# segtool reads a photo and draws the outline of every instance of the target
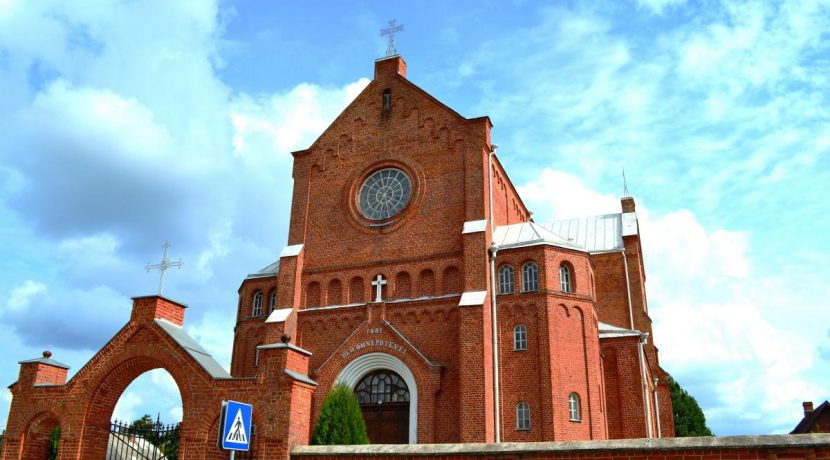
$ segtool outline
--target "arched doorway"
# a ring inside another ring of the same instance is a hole
[[[154,398],[162,398],[167,391],[162,390],[162,385],[169,385],[174,398],[181,401],[183,409],[188,408],[187,394],[181,392],[179,382],[183,381],[180,368],[166,365],[160,360],[146,356],[138,356],[116,364],[102,374],[102,378],[94,384],[84,421],[83,442],[81,446],[81,458],[93,460],[102,459],[112,459],[116,452],[137,450],[151,452],[144,457],[152,458],[165,454],[154,434],[151,441],[149,433],[154,431],[151,423],[142,420],[144,415],[153,412],[150,417],[154,423],[158,418],[158,406],[151,405],[147,406],[147,401]],[[123,406],[116,414],[116,407],[119,401],[124,403],[126,399],[143,385],[147,385],[143,391],[139,391],[138,405],[122,423],[113,422],[113,416],[124,416]],[[175,451],[182,453],[186,448],[184,440],[174,446]],[[142,432],[136,437],[128,429],[134,425]],[[161,371],[146,373],[155,369],[164,369]],[[182,430],[186,429],[182,423]]]
[[[386,370],[397,374],[405,383],[409,393],[408,436],[406,442],[413,444],[417,443],[418,425],[418,403],[419,399],[418,386],[413,373],[405,363],[396,357],[382,352],[370,352],[355,358],[345,366],[335,381],[343,383],[351,388],[355,389],[365,376],[374,371]]]
[[[409,420],[410,396],[408,387],[403,379],[396,373],[390,370],[384,369],[370,372],[363,377],[354,389],[360,403],[366,425],[368,436],[372,444],[403,444],[408,443],[409,435]]]
[[[111,416],[110,429],[105,460],[121,460],[127,458],[135,458],[145,460],[177,460],[180,442],[180,423],[182,419],[182,402],[179,388],[172,375],[163,368],[157,368],[142,373],[124,389]]]

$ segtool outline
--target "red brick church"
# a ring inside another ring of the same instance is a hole
[[[21,362],[21,379],[11,387],[14,395],[2,459],[29,458],[27,452],[40,451],[51,428],[60,424],[66,458],[102,458],[106,442],[103,433],[117,399],[131,381],[146,370],[161,367],[169,371],[182,391],[183,410],[181,458],[222,458],[216,446],[218,406],[226,398],[254,404],[255,444],[259,454],[285,456],[292,445],[305,444],[327,393],[337,381],[351,386],[359,397],[372,443],[500,442],[665,437],[675,434],[665,371],[660,368],[646,300],[644,267],[634,200],[624,196],[620,213],[543,223],[535,222],[498,159],[488,117],[467,119],[406,79],[406,62],[398,55],[376,60],[374,79],[307,150],[294,152],[293,193],[288,240],[277,261],[244,279],[240,288],[230,375],[183,331],[184,305],[158,296],[136,298],[131,321],[68,382],[66,369],[48,356]]]

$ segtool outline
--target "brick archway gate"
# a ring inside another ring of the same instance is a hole
[[[83,443],[81,447],[81,458],[87,459],[104,459],[106,454],[110,431],[110,421],[116,404],[130,383],[146,372],[156,369],[164,369],[172,376],[178,387],[182,402],[183,414],[193,413],[190,409],[191,402],[181,390],[182,384],[188,377],[181,370],[169,368],[162,360],[154,356],[140,356],[133,358],[129,358],[120,364],[101,381],[90,402],[83,421]],[[199,424],[186,420],[187,414],[180,425],[181,437],[179,451],[181,456],[186,452],[188,439],[194,439],[198,434]]]
[[[262,458],[287,458],[290,446],[309,443],[311,398],[317,384],[308,377],[308,352],[288,343],[268,344],[258,347],[259,364],[257,376],[250,378],[233,378],[194,340],[184,332],[183,325],[185,306],[158,296],[135,298],[130,321],[67,382],[68,367],[56,361],[47,353],[41,358],[20,362],[20,379],[10,387],[13,397],[0,460],[42,459],[44,435],[59,424],[62,430],[59,452],[59,459],[86,460],[105,459],[110,430],[110,420],[117,401],[130,383],[147,371],[159,368],[166,370],[177,384],[182,399],[183,417],[180,432],[179,458],[184,460],[221,459],[228,456],[216,447],[217,419],[222,401],[230,399],[253,404],[256,409],[254,421],[257,425],[254,448]]]

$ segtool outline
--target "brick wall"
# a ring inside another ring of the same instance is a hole
[[[291,452],[291,460],[330,460],[359,458],[370,459],[416,458],[425,460],[479,458],[494,459],[526,459],[569,460],[599,458],[608,460],[619,459],[658,460],[785,459],[799,459],[822,460],[830,459],[830,434],[808,434],[804,435],[779,435],[687,438],[647,440],[643,439],[604,441],[587,441],[491,444],[458,444],[423,446],[392,445],[388,446],[304,446],[294,448]]]

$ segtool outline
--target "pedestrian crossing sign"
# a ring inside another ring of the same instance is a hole
[[[252,411],[252,405],[233,401],[223,402],[222,412],[220,418],[221,422],[220,441],[221,448],[226,450],[243,451],[248,451],[250,446],[251,437]]]

